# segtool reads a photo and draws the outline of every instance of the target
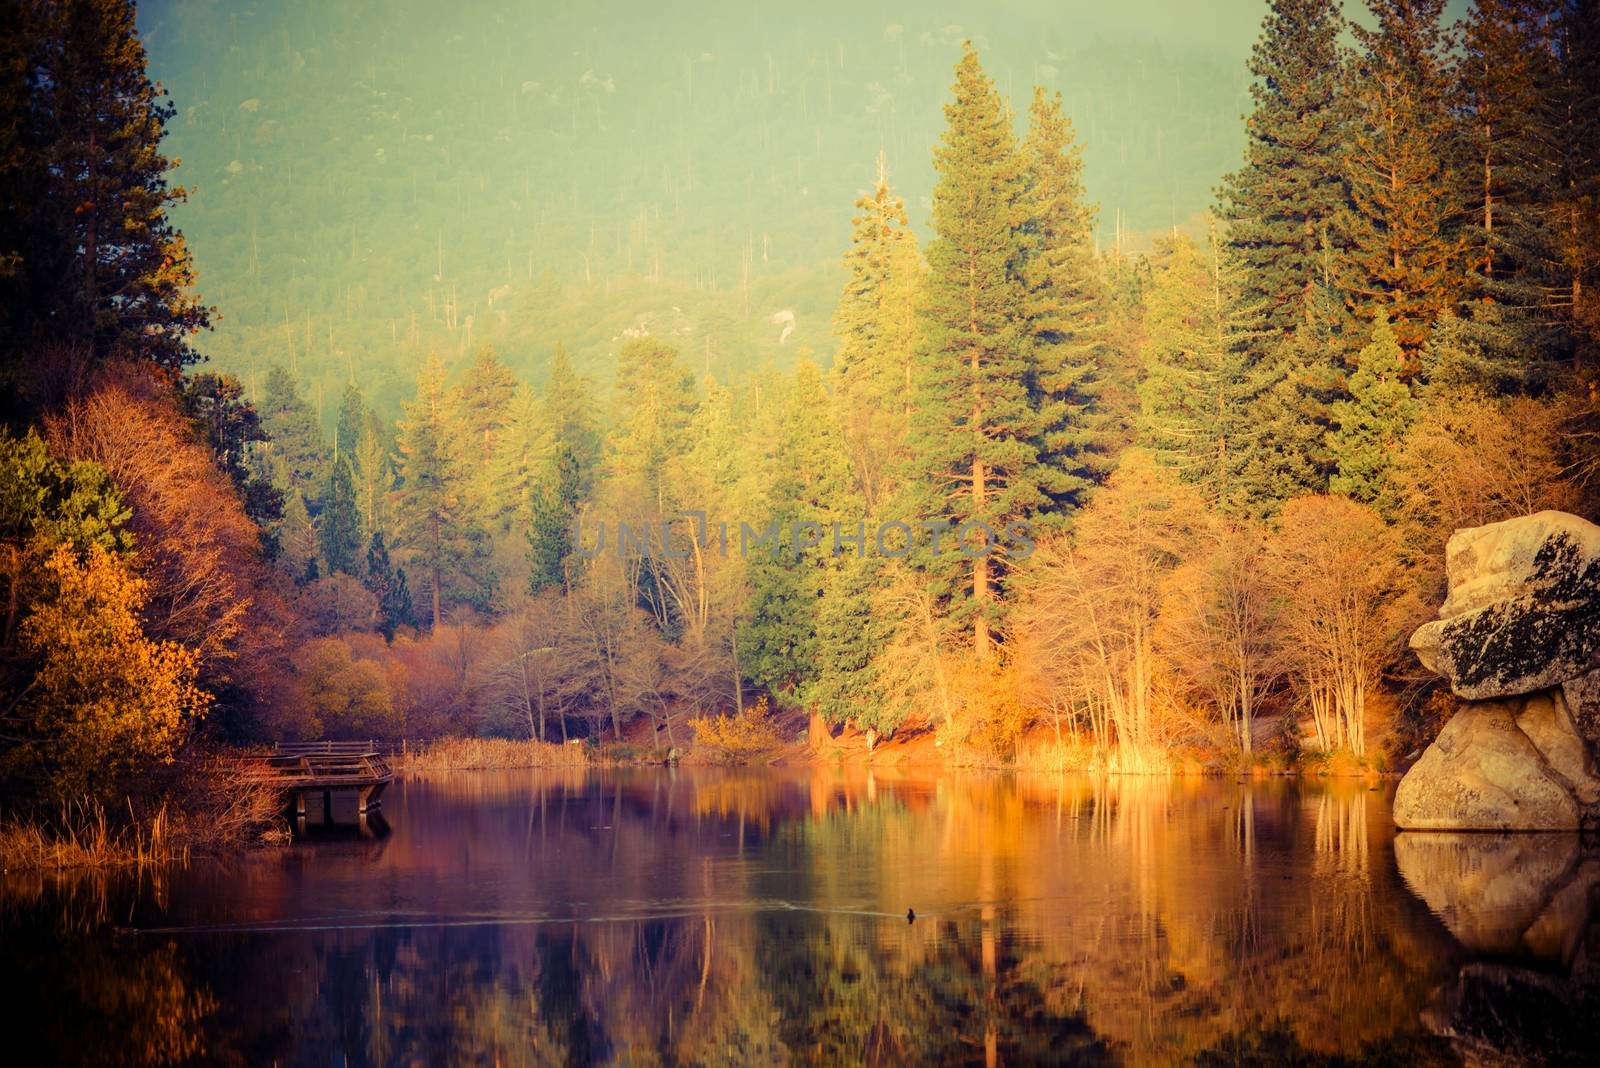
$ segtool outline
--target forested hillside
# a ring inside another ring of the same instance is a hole
[[[936,736],[948,759],[1160,770],[1196,751],[1204,762],[1392,761],[1417,748],[1446,708],[1403,644],[1440,599],[1449,531],[1550,507],[1593,513],[1600,462],[1596,377],[1600,340],[1600,15],[1587,0],[1483,0],[1452,21],[1440,0],[1377,0],[1353,23],[1329,0],[1274,0],[1237,72],[1208,81],[1214,58],[1143,63],[1138,43],[1096,50],[1096,21],[1008,19],[1000,30],[907,21],[862,41],[843,7],[753,52],[762,24],[747,14],[693,27],[646,14],[599,35],[583,19],[533,36],[508,14],[356,18],[360,7],[183,7],[150,15],[150,35],[192,61],[169,102],[152,86],[127,4],[13,2],[24,29],[6,66],[0,341],[6,344],[4,651],[8,760],[40,788],[82,787],[127,736],[161,759],[197,737],[496,735],[673,750],[758,751],[807,718],[816,744],[848,723],[868,744],[907,728]],[[1117,197],[1148,227],[1164,196],[1182,224],[1124,243]],[[185,201],[161,148],[189,139],[197,190]],[[1248,95],[1243,131],[1214,117],[1236,86]],[[690,56],[645,42],[695,40]]]
[[[167,141],[191,197],[173,213],[194,247],[206,301],[223,309],[205,349],[259,396],[268,367],[279,362],[298,376],[331,432],[339,389],[354,378],[390,416],[413,366],[430,351],[457,369],[477,344],[490,343],[514,371],[537,378],[554,343],[564,342],[577,368],[608,386],[620,340],[641,330],[672,340],[695,368],[722,376],[789,364],[801,348],[825,360],[836,344],[829,329],[851,199],[871,186],[880,150],[919,230],[929,225],[932,150],[953,55],[971,37],[1020,111],[1033,83],[1062,91],[1087,148],[1087,191],[1103,205],[1097,240],[1114,246],[1118,228],[1145,232],[1195,220],[1219,175],[1238,155],[1247,81],[1240,65],[1252,13],[1230,6],[1233,35],[1139,15],[1060,11],[1059,5],[820,4],[787,11],[763,5],[609,3],[605,5],[364,3],[151,3],[140,6],[154,71],[179,105]],[[793,334],[772,316],[792,311]]]

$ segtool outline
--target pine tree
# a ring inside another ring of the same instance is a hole
[[[1552,47],[1559,60],[1556,82],[1545,99],[1540,123],[1547,152],[1544,163],[1547,195],[1542,230],[1547,237],[1542,247],[1530,249],[1544,279],[1546,306],[1567,330],[1575,364],[1580,368],[1600,362],[1600,209],[1600,94],[1600,6],[1588,0],[1563,0],[1551,25]]]
[[[1153,286],[1146,298],[1146,335],[1143,351],[1145,376],[1140,386],[1140,435],[1156,460],[1176,469],[1183,480],[1197,486],[1208,503],[1226,508],[1249,508],[1241,473],[1252,447],[1254,380],[1230,279],[1224,277],[1220,246],[1214,233],[1205,253],[1186,237],[1177,236],[1158,244]]]
[[[826,574],[822,596],[817,606],[813,659],[799,695],[802,702],[829,723],[853,722],[885,732],[896,726],[892,710],[879,691],[876,655],[892,641],[896,621],[879,607],[876,598],[885,585],[886,563],[869,548],[868,552],[844,554],[837,569]]]
[[[327,486],[322,496],[323,504],[317,523],[318,543],[329,574],[340,572],[353,575],[359,574],[362,541],[359,511],[351,462],[347,457],[332,463]]]
[[[1254,109],[1246,121],[1247,148],[1243,167],[1225,178],[1219,194],[1221,218],[1227,222],[1228,257],[1239,266],[1239,302],[1259,316],[1259,328],[1271,336],[1288,336],[1300,328],[1317,283],[1320,246],[1344,200],[1341,154],[1345,134],[1339,80],[1343,58],[1338,39],[1344,26],[1337,0],[1272,0],[1249,64]]]
[[[1397,337],[1386,318],[1381,317],[1375,322],[1370,343],[1360,351],[1357,370],[1349,379],[1350,399],[1333,405],[1337,427],[1329,433],[1329,446],[1338,467],[1330,483],[1330,490],[1368,504],[1382,505],[1390,457],[1416,417],[1416,403],[1404,376],[1404,355]]]
[[[1438,318],[1455,309],[1464,291],[1465,265],[1461,227],[1465,199],[1459,178],[1451,166],[1460,135],[1449,75],[1446,36],[1440,23],[1445,0],[1368,0],[1377,28],[1350,27],[1360,47],[1344,78],[1352,116],[1342,165],[1350,201],[1339,217],[1341,287],[1352,310],[1365,323],[1387,315],[1403,349],[1410,355],[1420,348]]]
[[[278,523],[277,540],[279,551],[278,560],[285,572],[298,581],[317,573],[318,544],[316,531],[302,497],[298,491],[291,489],[286,492],[282,520]]]
[[[366,423],[366,408],[359,388],[352,383],[347,384],[343,392],[337,418],[333,460],[355,459]]]
[[[580,489],[585,492],[591,486],[596,473],[601,451],[601,439],[596,423],[595,402],[589,385],[573,368],[564,346],[558,342],[552,355],[550,369],[540,403],[540,417],[551,445],[561,445],[570,450],[576,469]]]
[[[370,410],[366,412],[353,456],[358,504],[363,528],[374,534],[390,529],[390,494],[395,482],[394,466],[388,443],[388,427]]]
[[[859,487],[869,510],[874,511],[894,492],[893,460],[906,437],[916,336],[915,304],[922,273],[915,236],[910,228],[901,198],[890,191],[884,157],[880,152],[875,190],[857,200],[850,247],[843,258],[847,276],[832,322],[840,345],[834,361],[835,401]]]
[[[541,400],[531,386],[520,382],[508,406],[507,423],[492,461],[490,479],[492,484],[490,518],[499,524],[496,529],[503,530],[515,521],[525,520],[531,511],[541,477],[550,458],[550,436],[545,421]]]
[[[1047,489],[1057,516],[1078,505],[1104,464],[1107,441],[1103,418],[1094,409],[1098,368],[1105,355],[1109,337],[1109,301],[1093,248],[1095,209],[1084,201],[1081,154],[1069,119],[1063,114],[1061,97],[1036,88],[1030,110],[1029,129],[1021,147],[1023,171],[1024,250],[1016,271],[1025,290],[1026,342],[1030,366],[1030,383],[1041,422],[1040,461],[1055,471],[1058,481]]]
[[[455,442],[461,458],[473,471],[481,471],[494,452],[507,423],[510,403],[517,384],[514,375],[498,358],[492,348],[484,346],[478,352],[450,399]]]
[[[578,461],[571,447],[563,443],[559,445],[549,464],[543,480],[532,496],[529,519],[526,531],[530,571],[529,592],[535,594],[549,587],[564,587],[566,580],[566,560],[572,550],[572,531],[580,499],[580,477]]]
[[[327,460],[315,414],[300,392],[293,378],[280,366],[275,365],[268,371],[260,413],[261,424],[269,439],[266,450],[276,463],[286,489],[292,489],[308,500],[313,500],[323,487],[325,467]]]
[[[404,570],[393,568],[382,532],[373,531],[367,551],[365,585],[377,600],[380,628],[386,639],[391,640],[398,627],[411,623],[413,609],[410,594]]]
[[[451,446],[453,438],[444,383],[444,370],[436,357],[430,357],[420,373],[416,400],[406,407],[399,440],[401,485],[398,493],[399,519],[404,544],[427,579],[433,629],[441,624],[446,601],[462,600],[483,602],[492,584],[485,572],[486,537],[477,525],[467,490],[467,475]]]
[[[1031,367],[1023,340],[1027,295],[1012,270],[1022,250],[1020,202],[1023,190],[1020,160],[1006,107],[969,44],[958,67],[954,101],[945,108],[948,125],[934,156],[938,177],[933,198],[934,239],[928,246],[929,273],[923,289],[922,334],[905,484],[907,511],[921,521],[951,521],[956,529],[944,535],[937,547],[923,540],[916,558],[934,581],[954,621],[970,629],[975,655],[987,660],[1000,618],[998,587],[1006,565],[997,545],[1008,524],[1024,520],[1072,485],[1069,479],[1040,462],[1042,422],[1029,390]],[[986,524],[992,551],[967,557],[952,549],[961,533],[974,548],[986,537],[978,524]]]
[[[1252,371],[1253,400],[1249,409],[1253,421],[1236,478],[1240,491],[1235,502],[1244,512],[1259,517],[1271,516],[1284,502],[1299,496],[1325,492],[1333,462],[1327,448],[1327,431],[1333,425],[1332,405],[1345,398],[1345,378],[1341,367],[1332,366],[1328,356],[1339,349],[1327,336],[1311,328],[1300,330],[1266,349]]]
[[[63,3],[30,5],[28,24],[38,35],[33,53],[26,138],[35,149],[34,164],[43,169],[45,198],[30,207],[53,240],[35,246],[25,266],[35,292],[33,340],[62,339],[83,343],[97,357],[124,353],[174,370],[196,359],[192,335],[209,325],[210,311],[192,296],[194,273],[186,243],[167,217],[168,206],[186,196],[182,188],[168,185],[169,162],[158,146],[174,109],[146,72],[146,54],[135,27],[134,6],[126,0],[72,0]]]
[[[608,463],[613,476],[638,479],[643,492],[660,507],[666,498],[662,477],[668,459],[685,448],[684,435],[694,408],[694,377],[679,364],[676,349],[662,341],[648,337],[633,339],[624,344],[618,356],[611,447]]]
[[[281,518],[284,504],[283,493],[261,474],[252,460],[257,446],[269,440],[255,406],[246,399],[243,386],[234,375],[204,372],[186,375],[179,385],[179,399],[184,409],[194,421],[218,466],[227,472],[239,492],[246,514],[261,527],[266,528]]]
[[[822,642],[820,618],[825,593],[848,563],[847,557],[873,552],[870,540],[865,548],[846,542],[857,534],[864,512],[842,433],[833,420],[817,417],[831,406],[820,368],[805,358],[797,364],[779,419],[778,468],[769,497],[769,519],[776,521],[780,535],[774,544],[757,552],[748,563],[750,594],[738,637],[743,667],[748,678],[773,692],[803,690],[816,681]],[[798,548],[795,541],[795,524],[816,524],[818,545]],[[835,523],[843,552],[834,552]],[[874,531],[866,528],[865,537],[871,540]]]
[[[479,350],[458,387],[451,391],[449,405],[450,437],[449,448],[462,465],[466,494],[473,512],[483,524],[489,524],[505,514],[505,502],[499,500],[495,461],[503,449],[512,418],[512,403],[517,386],[515,377],[489,346]]]

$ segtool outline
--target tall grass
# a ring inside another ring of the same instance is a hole
[[[399,772],[418,773],[465,770],[585,766],[591,761],[584,745],[545,743],[534,740],[466,738],[438,738],[416,749],[408,749],[391,757],[391,763]]]
[[[82,800],[63,803],[54,811],[9,815],[0,824],[0,865],[4,870],[90,868],[145,865],[189,859],[190,845],[185,836],[175,835],[167,807],[163,804],[151,816],[136,818],[130,809],[128,818],[112,817],[100,801]]]
[[[194,854],[214,852],[231,846],[287,838],[279,792],[233,759],[209,755],[174,767],[170,789],[153,791],[137,804],[131,797],[111,805],[93,797],[29,805],[0,814],[0,870],[59,870],[85,868],[140,867],[186,861]]]

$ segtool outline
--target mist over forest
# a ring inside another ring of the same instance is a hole
[[[138,10],[152,69],[177,106],[165,143],[190,198],[172,210],[195,256],[203,299],[222,310],[202,347],[219,367],[239,373],[255,397],[272,364],[293,368],[331,432],[340,388],[353,378],[378,408],[394,413],[428,352],[457,367],[485,342],[520,376],[542,383],[556,341],[603,391],[626,333],[646,330],[675,344],[691,367],[723,377],[787,366],[803,351],[825,361],[837,347],[829,323],[843,278],[840,257],[850,240],[851,202],[873,186],[880,149],[918,235],[927,236],[934,174],[931,157],[963,40],[977,45],[998,87],[1020,114],[1035,83],[1061,92],[1083,148],[1086,195],[1100,206],[1096,241],[1147,246],[1150,232],[1197,225],[1221,176],[1239,163],[1249,102],[1246,60],[1261,17],[1259,4],[1235,2],[1180,11],[1159,4],[933,3],[765,5],[610,3],[604,5],[359,3],[146,3]],[[769,319],[786,308],[796,316],[792,337]]]

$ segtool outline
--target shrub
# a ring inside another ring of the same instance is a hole
[[[735,764],[749,763],[779,749],[783,743],[782,736],[770,719],[767,698],[763,695],[756,704],[732,716],[708,716],[689,720],[694,733],[697,751],[717,762]]]

